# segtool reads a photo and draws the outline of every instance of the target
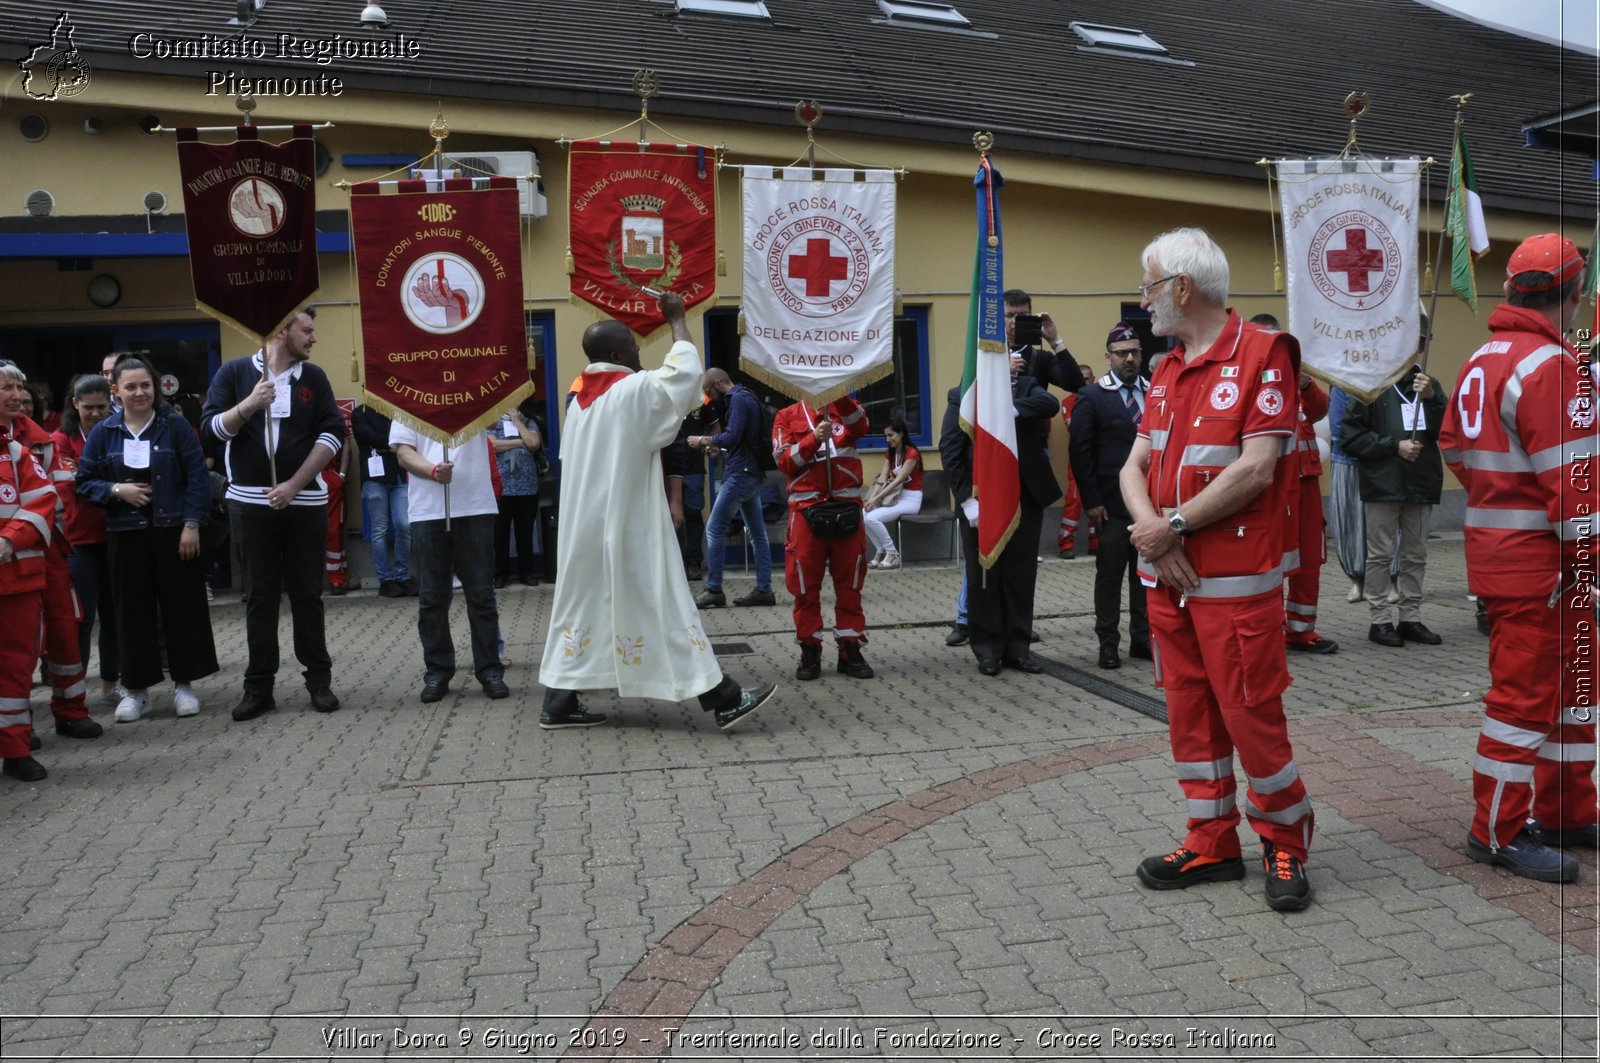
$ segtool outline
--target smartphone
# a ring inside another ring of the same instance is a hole
[[[1017,346],[1036,345],[1042,341],[1042,319],[1039,315],[1025,314],[1019,314],[1014,318],[1013,335],[1013,341]]]

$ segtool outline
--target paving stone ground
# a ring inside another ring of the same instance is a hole
[[[515,587],[499,595],[514,697],[493,703],[461,678],[444,702],[422,706],[414,602],[358,593],[327,602],[342,712],[314,714],[292,670],[280,677],[277,711],[244,725],[228,719],[244,657],[242,608],[220,595],[213,612],[223,673],[199,684],[203,714],[178,721],[162,689],[145,721],[113,726],[95,743],[44,736],[45,783],[0,783],[0,1055],[7,1059],[393,1058],[842,1059],[865,1058],[1596,1059],[1596,857],[1586,851],[1577,885],[1539,885],[1466,861],[1463,850],[1488,642],[1475,631],[1458,539],[1431,543],[1424,619],[1446,643],[1393,651],[1366,642],[1367,606],[1347,604],[1336,564],[1327,567],[1319,631],[1343,644],[1337,656],[1292,656],[1291,734],[1318,813],[1309,911],[1279,915],[1264,908],[1261,875],[1168,895],[1141,890],[1131,872],[1140,857],[1172,847],[1184,817],[1161,722],[1073,683],[1077,670],[1153,696],[1149,668],[1094,669],[1090,559],[1042,563],[1037,628],[1053,674],[981,677],[968,650],[943,646],[959,573],[946,563],[871,575],[866,596],[876,679],[798,683],[787,607],[709,611],[711,638],[751,649],[723,661],[735,678],[783,680],[772,705],[738,731],[722,735],[696,705],[588,698],[615,723],[587,732],[540,732],[537,670],[551,589]],[[465,652],[465,616],[458,600],[453,624]]]

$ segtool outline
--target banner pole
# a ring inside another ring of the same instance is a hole
[[[450,497],[450,482],[446,481],[443,485],[443,491],[445,515],[445,531],[449,532],[451,528]],[[449,463],[449,447],[447,445],[443,447],[443,461]]]
[[[270,486],[274,490],[278,485],[275,448],[273,440],[273,419],[271,407],[264,411],[265,430],[264,441],[269,468]],[[263,368],[262,381],[270,380],[268,337],[262,335],[262,348]]]

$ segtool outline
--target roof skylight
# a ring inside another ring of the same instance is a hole
[[[893,19],[928,23],[946,26],[969,27],[971,22],[951,4],[916,0],[877,0],[879,6],[887,16]]]
[[[675,0],[677,13],[688,13],[711,14],[770,20],[770,14],[762,0]]]

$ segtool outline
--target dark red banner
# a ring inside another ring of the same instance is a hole
[[[428,191],[429,182],[414,180],[380,187],[377,181],[354,185],[351,199],[364,356],[364,393],[368,403],[442,441],[455,442],[486,426],[533,391],[527,370],[518,193],[515,178],[474,179],[445,180],[440,191]]]
[[[319,289],[315,223],[315,157],[310,125],[295,125],[292,138],[280,144],[261,142],[254,127],[240,127],[232,144],[201,143],[195,128],[178,129],[178,148],[192,279],[198,308],[258,339],[275,333]]]
[[[715,164],[712,149],[694,146],[588,141],[573,143],[569,160],[570,224],[569,242],[574,264],[571,297],[588,302],[643,336],[664,325],[657,299],[642,292],[643,288],[678,292],[689,308],[716,294]]]

